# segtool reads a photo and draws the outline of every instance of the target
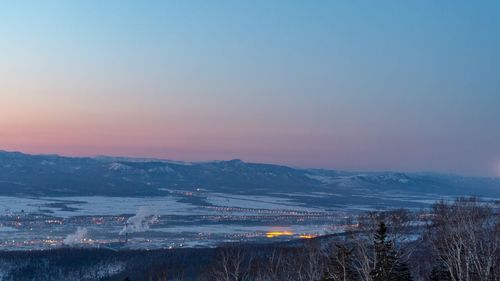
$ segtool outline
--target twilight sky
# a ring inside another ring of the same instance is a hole
[[[39,153],[57,153],[65,155],[117,155],[165,158],[178,160],[241,159],[249,161],[278,163],[302,167],[366,170],[425,171],[450,172],[467,175],[500,176],[500,1],[270,1],[132,1],[116,0],[0,1],[0,149]]]

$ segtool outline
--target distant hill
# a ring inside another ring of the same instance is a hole
[[[152,159],[143,159],[99,156],[94,158],[86,157],[64,157],[56,155],[31,155],[18,152],[0,151],[0,195],[47,196],[73,196],[92,195],[115,196],[157,196],[166,194],[165,189],[191,189],[200,188],[216,192],[244,194],[262,194],[286,192],[320,192],[349,194],[371,192],[400,191],[446,195],[473,195],[495,197],[500,197],[500,178],[479,178],[437,174],[385,172],[350,172],[314,169],[299,169],[279,165],[247,163],[240,160],[201,162],[188,162]]]

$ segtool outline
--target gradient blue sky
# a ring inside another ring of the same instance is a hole
[[[296,166],[364,170],[437,171],[469,175],[500,176],[500,1],[114,1],[69,0],[65,1],[0,1],[0,149],[71,155],[94,155],[101,154],[154,157],[184,160],[199,160],[240,158],[247,161],[281,163]]]

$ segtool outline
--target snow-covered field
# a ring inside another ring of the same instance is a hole
[[[226,194],[206,191],[189,191],[178,190],[170,192],[168,196],[152,197],[115,197],[93,196],[28,198],[0,196],[0,249],[27,249],[61,247],[64,241],[91,246],[102,245],[128,240],[127,248],[143,248],[212,245],[225,241],[262,240],[269,239],[269,232],[284,233],[283,235],[273,235],[273,239],[287,239],[296,238],[302,235],[319,235],[332,232],[332,225],[338,232],[344,218],[360,212],[375,210],[386,206],[378,204],[382,199],[398,203],[393,207],[399,207],[411,204],[418,206],[432,203],[439,199],[453,199],[429,194],[360,194],[347,196],[320,192],[261,195]],[[364,201],[373,203],[359,203]]]

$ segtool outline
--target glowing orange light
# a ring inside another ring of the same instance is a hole
[[[267,238],[271,238],[283,236],[290,236],[294,235],[294,233],[289,231],[270,231],[272,232],[267,232],[266,235]]]

